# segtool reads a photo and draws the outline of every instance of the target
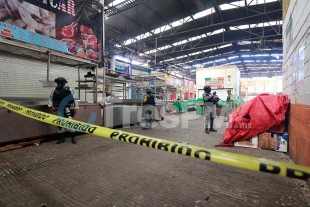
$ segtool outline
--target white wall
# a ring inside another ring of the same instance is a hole
[[[232,94],[238,97],[240,92],[240,73],[239,69],[235,66],[223,66],[223,67],[203,68],[197,68],[196,73],[196,97],[200,99],[200,93],[198,93],[198,90],[203,89],[203,88],[205,84],[205,78],[209,78],[224,77],[224,88],[227,89],[232,89]],[[232,76],[229,82],[228,75]],[[223,90],[215,90],[217,91],[221,92]],[[220,98],[224,99],[224,96]],[[215,89],[212,89],[213,92]],[[225,95],[227,96],[227,92]]]
[[[269,77],[264,77],[250,78],[252,79],[246,78],[247,79],[243,78],[240,80],[245,84],[246,88],[243,92],[243,98],[246,94],[247,96],[248,97],[243,99],[248,100],[250,100],[258,95],[262,93],[277,94],[282,93],[282,84],[283,78],[279,76],[280,77],[267,78]]]
[[[310,5],[310,1],[306,0],[291,0],[289,5],[288,10],[283,23],[283,60],[283,93],[288,94],[290,99],[292,103],[307,104],[309,105],[310,101],[310,72],[309,68],[310,48]],[[292,21],[291,23],[292,27],[289,31],[290,16]],[[294,57],[297,53],[297,60],[299,61],[294,61]],[[304,83],[298,81],[303,79],[304,77]]]
[[[289,154],[298,165],[310,166],[310,155],[309,151],[310,147],[309,109],[310,95],[310,72],[309,68],[310,50],[310,0],[291,0],[283,24],[283,52],[284,58],[283,65],[283,92],[289,96],[291,102],[290,109],[290,117],[288,126],[289,140]]]
[[[43,88],[39,80],[46,80],[47,72],[47,61],[40,61],[33,59],[15,56],[13,55],[0,53],[0,97],[21,97],[44,98],[48,99],[51,92],[53,88]],[[68,86],[73,89],[78,96],[78,90],[73,88],[78,86],[78,83],[76,81],[78,78],[78,69],[74,67],[70,67],[57,64],[51,64],[50,71],[50,76],[49,80],[52,81],[58,77],[62,76],[66,78],[68,82]],[[86,97],[89,102],[93,102],[93,94],[88,93]],[[90,70],[85,70],[81,69],[81,77],[83,77]],[[81,100],[84,101],[84,92],[81,92]]]

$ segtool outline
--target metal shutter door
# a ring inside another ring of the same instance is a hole
[[[25,97],[44,98],[48,99],[52,88],[43,88],[39,80],[46,80],[47,66],[47,62],[15,55],[9,54],[0,53],[0,97]],[[76,81],[78,77],[78,69],[74,67],[64,66],[59,64],[55,64],[51,63],[50,70],[50,81],[51,81],[61,76],[66,78],[68,80],[68,84],[75,92],[78,96],[78,89],[73,89],[79,85]],[[89,103],[93,103],[93,94],[88,93],[86,98]],[[81,78],[90,70],[81,69]],[[81,98],[84,102],[84,92],[82,89],[81,94]]]

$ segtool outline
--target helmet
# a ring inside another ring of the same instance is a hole
[[[147,91],[148,94],[153,93],[153,90],[149,87],[148,86]]]
[[[211,86],[209,85],[205,85],[204,87],[204,91],[208,93],[212,92],[211,91]]]
[[[64,84],[68,83],[66,79],[62,77],[58,77],[58,78],[54,80],[54,82]]]

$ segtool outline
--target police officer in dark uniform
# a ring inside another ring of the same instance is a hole
[[[57,87],[51,92],[50,97],[48,104],[48,105],[52,112],[57,112],[57,115],[63,117],[72,119],[77,112],[78,107],[78,103],[76,100],[74,92],[65,84],[68,83],[66,79],[62,77],[60,77],[54,80],[57,84]],[[65,142],[65,139],[63,134],[64,130],[62,127],[58,127],[59,137],[58,141],[55,143],[58,144]],[[72,130],[70,130],[71,134],[71,141],[74,145],[75,144],[77,143],[74,132],[76,132]],[[74,105],[74,109],[71,109],[71,105]]]
[[[203,95],[202,95],[204,102],[204,107],[205,125],[205,133],[209,134],[209,131],[216,132],[218,131],[214,129],[213,126],[214,118],[216,118],[212,116],[213,100],[213,96],[211,93],[211,86],[209,85],[205,85],[204,87],[204,91],[205,91]],[[209,122],[210,124],[210,129],[209,126]]]
[[[152,127],[152,123],[155,119],[154,116],[155,98],[155,97],[151,88],[148,87],[147,89],[147,93],[145,94],[143,99],[143,103],[142,103],[144,107],[144,118],[146,123],[144,127],[142,129],[144,130],[153,128]]]

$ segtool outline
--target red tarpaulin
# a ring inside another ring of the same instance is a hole
[[[279,95],[261,94],[253,99],[245,103],[238,109],[230,115],[229,120],[229,124],[223,137],[224,141],[220,143],[220,146],[232,147],[234,142],[246,140],[261,133],[266,131],[273,126],[281,124],[285,119],[286,111],[287,113],[289,103],[289,99],[287,95]]]

